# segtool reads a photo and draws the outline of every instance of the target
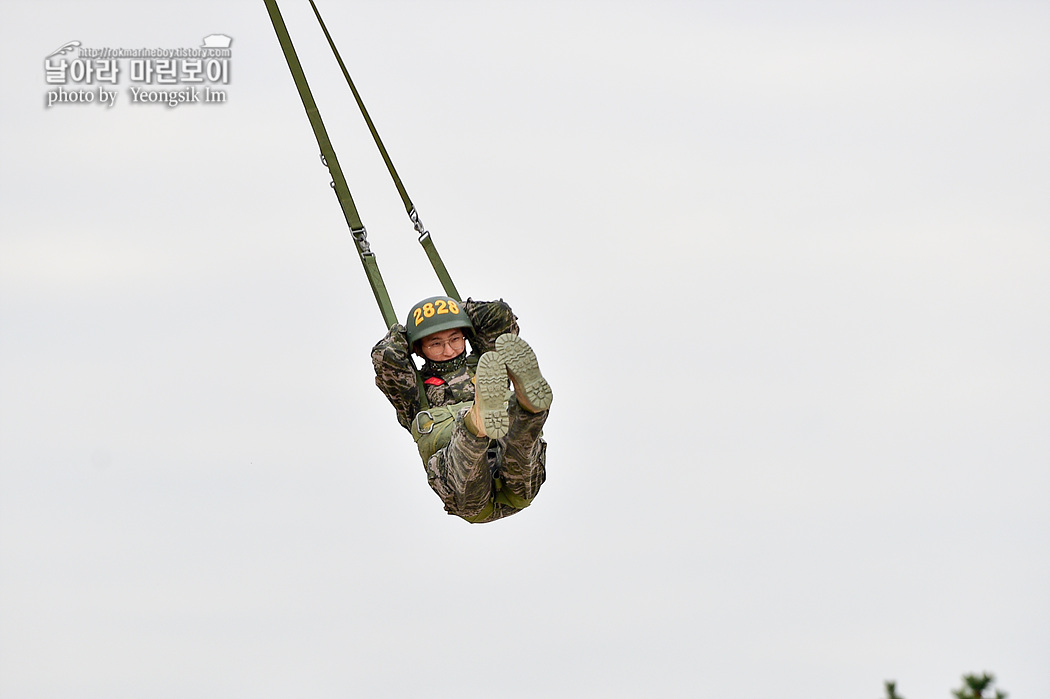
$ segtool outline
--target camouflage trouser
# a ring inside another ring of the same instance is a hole
[[[474,523],[487,522],[514,514],[529,505],[545,479],[545,443],[540,434],[549,411],[530,413],[521,408],[513,397],[509,401],[510,428],[507,435],[497,441],[473,435],[463,425],[464,408],[457,414],[448,445],[434,453],[426,462],[428,482],[444,503],[446,511]]]

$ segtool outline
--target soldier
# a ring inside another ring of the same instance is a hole
[[[371,351],[378,386],[395,408],[399,422],[412,434],[424,464],[430,486],[443,501],[446,511],[473,523],[487,522],[514,514],[530,504],[545,479],[545,448],[541,433],[552,398],[551,388],[541,374],[533,350],[519,337],[516,316],[505,302],[461,302],[439,295],[419,302],[411,309],[405,326],[395,325]],[[410,352],[423,357],[424,366],[417,374]],[[508,377],[515,390],[508,393]]]

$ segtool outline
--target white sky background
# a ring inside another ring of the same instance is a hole
[[[320,7],[421,214],[465,296],[508,299],[556,392],[548,428],[548,483],[527,513],[478,527],[444,515],[409,439],[375,385],[367,352],[384,331],[262,2],[7,2],[0,16],[0,576],[0,697],[668,696],[877,698],[890,678],[908,699],[947,698],[964,672],[994,671],[1013,699],[1048,695],[1050,682],[1050,6],[1039,2],[325,3]],[[400,315],[438,287],[308,6],[285,0],[283,10]],[[229,102],[221,106],[129,105],[127,73],[116,106],[45,105],[44,57],[71,39],[93,48],[192,47],[213,32],[234,37]]]

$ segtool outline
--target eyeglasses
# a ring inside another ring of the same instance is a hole
[[[461,351],[464,347],[465,337],[462,335],[448,338],[444,340],[440,339],[433,339],[424,342],[424,348],[431,353],[438,353],[444,350],[446,345],[450,346],[455,351]]]

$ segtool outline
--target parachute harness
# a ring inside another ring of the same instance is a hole
[[[264,0],[269,15],[321,152],[321,160],[332,176],[331,186],[336,195],[358,252],[367,278],[387,329],[393,327],[398,321],[374,255],[367,240],[367,231],[361,220],[324,125],[284,22],[275,0]],[[398,191],[421,244],[446,294],[459,302],[461,298],[438,252],[430,234],[422,223],[366,109],[362,99],[351,78],[313,0],[308,0],[356,101]]]

